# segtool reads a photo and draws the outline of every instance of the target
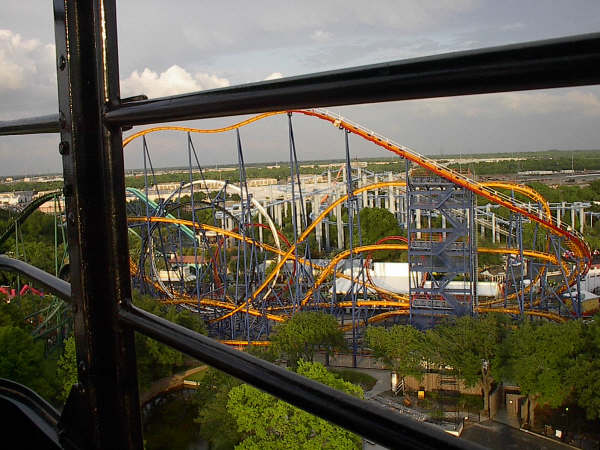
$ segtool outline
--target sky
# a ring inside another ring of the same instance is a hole
[[[118,3],[119,65],[122,97],[145,94],[152,98],[359,65],[528,41],[600,31],[600,2],[596,0],[428,0],[260,1],[195,1],[123,0]],[[332,110],[422,154],[457,154],[530,151],[552,149],[600,149],[600,86],[470,96],[338,107]],[[56,113],[57,105],[52,0],[0,1],[0,121]],[[0,176],[57,172],[61,170],[57,135],[0,137]],[[286,117],[275,117],[241,129],[245,162],[286,161],[289,154]],[[299,160],[343,158],[344,150],[342,133],[314,119],[299,117],[293,120]],[[152,164],[157,167],[185,165],[188,159],[185,135],[168,132],[148,136]],[[234,164],[238,159],[234,134],[214,136],[198,135],[193,137],[201,166]],[[353,157],[391,156],[353,137],[350,144]],[[134,142],[124,150],[127,169],[143,166],[141,142]],[[225,118],[179,123],[200,128],[214,128],[237,122],[244,117]]]

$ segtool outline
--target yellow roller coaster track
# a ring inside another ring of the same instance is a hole
[[[283,251],[276,248],[231,231],[209,225],[196,223],[189,220],[159,217],[131,217],[127,219],[132,223],[143,222],[162,223],[176,225],[184,225],[213,232],[255,245],[273,253],[285,255]],[[302,258],[298,258],[299,263],[308,265],[315,269],[321,270],[321,274],[312,287],[306,294],[301,303],[303,307],[309,302],[315,290],[326,280],[327,276],[334,272],[337,265],[341,260],[350,255],[350,250],[345,250],[337,255],[327,266],[318,265]],[[399,301],[393,302],[385,300],[365,301],[358,301],[357,306],[366,306],[386,308],[392,307],[401,308],[409,306],[408,298],[394,293],[354,277],[355,283],[384,294],[395,296]],[[185,303],[192,305],[202,305],[219,307],[232,311],[236,309],[234,303],[229,303],[207,298],[203,298],[199,300],[189,296],[178,294],[178,298],[165,300],[164,303],[180,304]],[[391,250],[406,251],[408,247],[404,244],[380,244],[357,247],[352,250],[352,254],[382,250]],[[558,261],[555,255],[533,250],[523,250],[523,255],[529,258],[534,258],[553,263],[558,265]],[[478,248],[480,253],[511,254],[516,255],[520,254],[520,249],[484,248]],[[256,316],[261,316],[265,314],[250,307],[243,311]],[[267,314],[267,318],[280,322],[285,320],[279,316]],[[336,277],[352,280],[352,277],[336,271]],[[319,303],[312,306],[331,307],[330,303]],[[138,271],[134,263],[130,262],[133,274]],[[268,311],[286,309],[280,306],[279,308],[267,308]],[[569,271],[568,266],[562,261],[564,271]],[[148,279],[157,289],[162,290],[160,286]],[[335,304],[338,307],[345,307],[343,302]],[[295,259],[292,254],[289,259]],[[214,321],[221,320],[217,317]]]
[[[586,242],[576,231],[567,229],[554,223],[547,204],[541,195],[527,187],[501,183],[490,183],[482,184],[452,170],[403,146],[332,113],[321,110],[294,110],[265,113],[255,116],[243,121],[226,127],[215,129],[201,129],[171,126],[150,128],[131,135],[124,140],[123,147],[137,138],[157,131],[168,130],[183,131],[193,133],[220,133],[236,129],[270,116],[293,113],[307,115],[329,122],[340,129],[344,129],[424,168],[428,171],[512,211],[538,223],[550,232],[565,239],[567,244],[577,258],[578,264],[577,270],[570,273],[569,280],[563,291],[569,288],[574,282],[578,274],[585,274],[589,268],[591,257],[590,250]],[[285,253],[272,272],[254,292],[242,303],[216,320],[223,320],[247,308],[277,275],[286,261],[292,257],[297,245],[303,242],[320,222],[339,204],[347,199],[342,196],[322,212],[317,219],[308,226],[299,237],[296,243]],[[543,210],[538,210],[522,203],[491,188],[495,188],[510,189],[523,193],[543,205]],[[393,182],[385,182],[356,189],[353,194],[357,195],[366,190],[397,185]],[[550,313],[539,313],[535,311],[528,312],[537,315]]]

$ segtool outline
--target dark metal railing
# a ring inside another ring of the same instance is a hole
[[[585,85],[597,83],[600,78],[600,33],[583,35],[417,58],[331,71],[267,81],[114,106],[104,115],[108,123],[123,125],[134,125],[284,110],[462,95]]]
[[[16,270],[37,280],[60,296],[73,298],[79,383],[72,391],[61,420],[66,441],[96,448],[142,448],[142,441],[133,336],[134,330],[167,344],[304,409],[390,448],[476,448],[473,444],[452,437],[432,427],[395,414],[228,347],[134,307],[131,303],[121,128],[133,125],[300,108],[594,84],[600,81],[600,33],[359,67],[151,100],[120,102],[116,28],[115,0],[94,1],[54,0],[59,106],[59,115],[0,123],[0,135],[51,132],[60,131],[73,293],[63,283],[46,277],[30,266],[1,256],[0,267]]]
[[[14,120],[10,121],[0,121],[0,135],[20,135],[31,134],[52,133],[56,133],[60,131],[59,118],[58,114],[52,114],[48,115]]]
[[[29,388],[10,380],[0,378],[0,406],[3,414],[2,421],[6,438],[13,432],[24,431],[28,428],[22,425],[26,420],[35,424],[36,433],[31,433],[27,436],[17,436],[13,433],[14,437],[22,440],[22,446],[28,447],[30,443],[35,448],[46,448],[51,449],[60,448],[58,433],[58,425],[60,418],[59,412],[43,398]],[[26,440],[29,436],[35,443]]]
[[[5,255],[0,255],[0,270],[13,271],[25,275],[30,279],[40,284],[49,290],[53,294],[70,303],[71,301],[71,285],[67,282],[48,273],[23,261],[12,258]]]

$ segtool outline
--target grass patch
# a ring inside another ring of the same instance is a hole
[[[205,370],[201,370],[203,371],[200,371],[185,377],[185,380],[189,381],[193,381],[198,382],[202,380],[205,375],[207,371]]]
[[[375,378],[368,374],[348,369],[330,369],[330,371],[338,376],[344,380],[360,386],[365,392],[371,390],[377,381]]]

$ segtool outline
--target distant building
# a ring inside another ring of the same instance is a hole
[[[272,185],[276,185],[277,183],[277,179],[273,178],[257,178],[253,179],[248,179],[247,182],[248,187],[255,187]]]
[[[14,206],[23,205],[29,203],[33,199],[34,191],[16,191],[14,192],[8,192],[0,193],[0,205],[9,206]]]

